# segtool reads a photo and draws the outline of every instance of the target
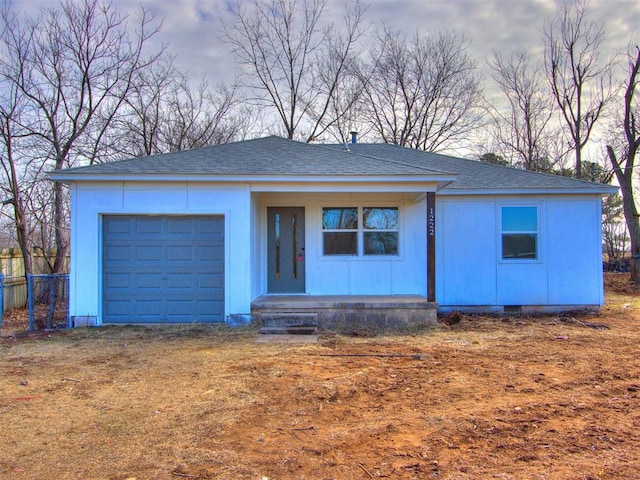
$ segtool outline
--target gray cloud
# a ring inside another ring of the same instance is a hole
[[[535,58],[542,59],[544,49],[542,35],[545,22],[561,5],[561,0],[371,0],[367,15],[368,21],[372,23],[372,30],[385,24],[410,35],[416,32],[454,31],[468,35],[471,40],[470,54],[475,60],[485,81],[485,94],[492,103],[500,102],[500,97],[490,77],[486,61],[494,50],[506,55],[518,50],[526,50]],[[175,56],[176,63],[181,69],[197,76],[204,75],[212,85],[218,82],[232,83],[239,73],[227,46],[220,41],[224,23],[228,21],[227,4],[236,0],[114,0],[113,5],[133,15],[142,5],[163,20],[163,28],[150,47],[157,48],[163,43],[170,43],[169,52]],[[602,53],[603,59],[626,50],[631,41],[632,45],[640,43],[640,2],[636,0],[591,0],[588,11],[590,20],[604,23],[608,38]],[[17,8],[33,15],[39,5],[50,6],[58,4],[53,0],[14,0]],[[328,22],[340,23],[345,0],[329,0],[326,16]],[[626,75],[622,67],[617,70],[618,75]]]
[[[481,67],[494,49],[506,54],[515,50],[527,50],[534,56],[541,56],[543,51],[542,32],[545,21],[562,3],[555,0],[371,0],[366,17],[375,27],[384,25],[411,34],[416,32],[455,31],[468,35],[472,42],[471,53]],[[176,56],[176,62],[184,69],[198,75],[204,74],[212,81],[231,81],[236,73],[236,68],[226,46],[220,40],[224,22],[228,20],[227,0],[114,0],[113,5],[132,14],[142,5],[164,21],[162,31],[154,41],[156,46],[163,42],[170,43],[170,52]],[[590,19],[603,23],[608,34],[604,56],[608,56],[614,52],[625,50],[630,40],[639,42],[640,4],[637,0],[592,0],[589,6]],[[52,6],[58,3],[53,0],[15,0],[15,7],[33,14],[37,5]],[[339,23],[344,0],[329,0],[327,18]]]

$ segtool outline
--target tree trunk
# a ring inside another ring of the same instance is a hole
[[[640,287],[640,229],[638,211],[635,203],[633,191],[633,170],[627,172],[620,164],[612,147],[607,145],[607,152],[614,170],[617,179],[620,186],[623,202],[623,209],[626,225],[629,233],[632,258],[630,265],[630,281]]]
[[[65,201],[62,183],[56,182],[54,185],[54,225],[55,245],[56,251],[52,273],[63,273],[66,266],[66,259],[68,251],[68,247],[67,236],[65,230],[66,224],[64,203]]]
[[[25,273],[25,278],[29,274],[33,273],[33,265],[31,253],[31,249],[29,243],[29,234],[23,209],[21,200],[16,198],[13,205],[17,242],[22,254]]]
[[[68,242],[65,234],[64,195],[62,184],[57,181],[54,185],[54,224],[55,244],[56,250],[52,274],[64,273],[66,266],[66,258],[68,250]],[[48,304],[46,322],[46,328],[51,329],[53,325],[58,295],[58,284],[57,277],[50,277],[48,280]]]
[[[631,252],[632,256],[630,266],[630,281],[637,286],[640,286],[640,229],[638,212],[632,195],[624,192],[627,187],[631,192],[632,187],[629,180],[629,185],[622,187],[623,191],[623,206],[626,223],[630,235],[631,247]]]
[[[575,159],[575,173],[574,177],[578,179],[582,179],[582,167],[581,154],[580,139],[576,139],[575,144],[576,144]]]

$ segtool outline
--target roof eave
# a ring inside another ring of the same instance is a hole
[[[595,185],[586,187],[563,187],[529,188],[505,188],[487,189],[457,188],[445,189],[439,192],[440,195],[455,196],[490,195],[552,195],[557,194],[568,195],[572,194],[577,195],[581,194],[598,195],[616,194],[620,189],[616,186]]]
[[[457,175],[428,174],[424,175],[293,175],[226,175],[192,174],[187,175],[165,174],[74,174],[51,172],[48,177],[53,181],[65,183],[86,182],[96,183],[101,182],[139,182],[143,183],[160,182],[235,183],[382,183],[437,183],[441,188],[456,181]]]

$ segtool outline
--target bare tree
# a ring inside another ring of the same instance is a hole
[[[408,41],[399,33],[385,29],[369,51],[369,61],[365,63],[360,72],[363,81],[367,107],[367,116],[379,138],[386,142],[435,152],[467,137],[469,133],[481,126],[481,90],[479,82],[475,75],[475,64],[467,53],[469,41],[466,37],[452,33],[442,33],[422,37],[417,34]]]
[[[25,103],[19,90],[15,84],[5,81],[0,75],[0,160],[2,168],[2,176],[1,187],[3,194],[2,206],[11,206],[10,216],[15,233],[15,238],[22,253],[26,275],[33,273],[31,250],[31,227],[29,205],[29,191],[28,184],[31,180],[30,163],[16,151],[20,143],[28,137],[28,133],[21,125]]]
[[[170,61],[161,60],[148,68],[139,72],[135,81],[132,85],[130,94],[126,98],[124,107],[115,120],[115,128],[107,139],[107,144],[101,155],[95,159],[95,163],[104,163],[114,157],[146,156],[166,152],[161,133],[162,125],[162,119],[166,112],[166,98],[176,93],[175,80],[176,71]]]
[[[617,180],[620,186],[623,200],[623,211],[630,238],[632,256],[631,269],[631,281],[640,286],[640,234],[639,215],[635,200],[633,187],[635,162],[640,146],[640,101],[637,96],[640,79],[638,75],[640,70],[640,48],[636,46],[635,52],[628,55],[628,75],[624,87],[623,105],[622,110],[623,114],[619,122],[620,135],[607,145],[606,149]]]
[[[12,84],[23,98],[30,116],[22,125],[33,139],[30,147],[40,158],[42,169],[58,170],[73,165],[79,160],[92,161],[116,114],[121,108],[130,92],[137,73],[154,62],[161,53],[144,58],[143,47],[159,28],[145,10],[141,10],[133,34],[127,23],[129,18],[116,12],[113,7],[96,0],[66,1],[56,8],[42,9],[36,18],[21,16],[19,20],[8,8],[4,13],[1,39],[4,44],[2,60],[3,83]],[[56,183],[53,187],[53,218],[56,253],[53,272],[59,272],[63,268],[68,249],[65,207],[66,196],[62,184]]]
[[[244,136],[251,125],[250,113],[241,109],[240,98],[235,87],[230,88],[219,84],[215,91],[209,90],[208,85],[203,81],[194,89],[189,89],[184,79],[177,86],[179,94],[170,98],[168,105],[169,110],[175,115],[166,122],[163,137],[169,151],[174,151],[200,147],[208,145],[225,143]]]
[[[575,153],[575,177],[582,178],[582,152],[589,140],[594,127],[601,116],[605,106],[611,97],[611,61],[600,62],[600,48],[606,36],[602,24],[587,21],[585,17],[588,0],[567,0],[558,14],[547,23],[544,30],[545,50],[545,66],[554,99],[560,110],[562,120],[567,125],[570,147]]]
[[[237,2],[231,10],[233,21],[225,30],[224,40],[230,44],[238,62],[244,69],[241,76],[254,94],[250,100],[259,107],[275,111],[286,136],[290,138],[301,135],[304,129],[304,139],[308,142],[321,134],[336,122],[336,110],[330,108],[343,78],[349,73],[347,67],[354,57],[356,44],[362,33],[361,27],[364,9],[359,1],[348,3],[345,9],[345,32],[337,32],[334,26],[322,27],[322,20],[327,0],[253,0],[248,7]]]
[[[507,58],[495,51],[492,60],[488,63],[492,69],[492,76],[498,85],[506,101],[503,109],[493,108],[495,122],[493,132],[496,142],[506,156],[512,159],[510,163],[523,169],[548,172],[553,166],[554,161],[550,157],[550,145],[557,132],[553,132],[550,123],[554,110],[553,100],[548,94],[547,86],[544,79],[544,71],[540,65],[532,64],[527,52],[517,52]]]
[[[55,255],[50,267],[52,273],[64,272],[69,245],[68,232],[68,194],[60,183],[49,183],[44,174],[49,170],[58,170],[83,161],[90,163],[98,153],[117,113],[121,108],[138,71],[154,62],[161,53],[143,58],[143,45],[158,31],[152,20],[143,9],[137,21],[137,32],[131,36],[128,32],[127,17],[120,15],[110,6],[95,0],[74,1],[66,0],[56,7],[40,9],[38,16],[16,15],[7,3],[1,13],[0,82],[4,88],[2,111],[2,130],[4,171],[12,194],[13,214],[18,238],[27,269],[32,270],[31,249],[38,246],[47,253],[50,246],[55,246]],[[58,291],[56,282],[50,280],[48,313],[45,326],[51,329]],[[28,229],[28,217],[34,222]],[[17,180],[20,169],[23,177]]]
[[[500,155],[492,152],[487,152],[477,155],[477,159],[482,162],[492,164],[504,166],[509,166],[510,162]]]
[[[619,264],[619,260],[623,259],[627,251],[629,238],[624,220],[623,209],[623,200],[621,195],[617,193],[604,196],[602,204],[602,218],[603,242],[609,265]]]
[[[223,143],[236,139],[246,137],[253,124],[251,113],[244,108],[236,87],[229,88],[219,84],[215,91],[210,90],[204,79],[193,87],[193,80],[186,74],[178,71],[169,59],[157,62],[141,72],[126,100],[126,104],[116,121],[116,127],[112,133],[110,147],[105,153],[107,159],[114,155],[119,157],[149,155],[202,147],[207,145]]]
[[[365,135],[365,128],[359,126],[363,85],[356,68],[360,50],[357,46],[357,42],[365,30],[362,26],[365,9],[360,2],[356,0],[351,9],[347,7],[344,11],[345,31],[340,31],[333,26],[325,30],[325,41],[317,59],[317,67],[315,71],[315,81],[319,87],[317,96],[309,105],[310,130],[307,136],[308,141],[327,132],[340,142],[346,141],[350,132],[356,130]]]

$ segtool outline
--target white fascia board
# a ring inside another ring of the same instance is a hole
[[[385,193],[408,192],[436,192],[440,187],[438,182],[410,183],[386,182],[329,182],[299,183],[295,182],[289,183],[255,183],[251,182],[250,187],[252,192],[376,192]]]
[[[619,189],[615,186],[609,186],[595,187],[596,186],[583,188],[579,187],[565,188],[550,188],[528,189],[459,189],[443,190],[438,193],[442,196],[454,196],[501,195],[554,195],[558,194],[565,195],[569,194],[588,195],[605,195],[617,193]]]
[[[453,175],[439,175],[371,176],[316,176],[312,175],[298,176],[236,175],[136,175],[131,174],[127,175],[118,174],[108,175],[68,174],[55,172],[48,175],[51,180],[67,183],[82,182],[134,182],[138,183],[157,182],[232,183],[241,183],[255,185],[264,185],[268,189],[267,185],[287,185],[291,186],[304,184],[323,185],[349,184],[354,185],[420,185],[431,184],[435,187],[441,188],[455,181],[457,177]]]

